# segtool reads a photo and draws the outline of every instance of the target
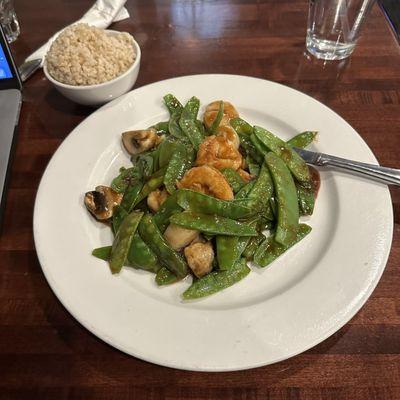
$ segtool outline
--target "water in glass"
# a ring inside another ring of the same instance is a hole
[[[318,58],[329,60],[339,60],[348,57],[353,51],[360,33],[360,29],[374,1],[375,0],[310,0],[309,5],[309,12],[306,45],[308,51]]]

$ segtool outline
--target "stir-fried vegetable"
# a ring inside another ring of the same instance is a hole
[[[255,236],[257,233],[256,229],[248,226],[243,223],[227,218],[216,215],[210,215],[187,211],[174,215],[170,218],[170,222],[176,225],[189,229],[199,230],[199,231],[218,235],[239,236]]]
[[[142,130],[122,132],[122,141],[125,149],[131,156],[132,165],[121,169],[109,186],[99,186],[85,195],[85,205],[96,219],[109,223],[115,236],[112,246],[104,246],[93,250],[92,255],[108,262],[112,273],[117,273],[125,266],[153,273],[158,286],[173,284],[190,275],[194,276],[192,284],[182,295],[185,300],[201,298],[226,289],[246,277],[250,271],[246,261],[253,261],[256,266],[265,267],[310,233],[311,227],[299,222],[299,216],[312,214],[320,182],[318,172],[305,164],[292,147],[306,147],[314,141],[317,132],[309,131],[299,133],[286,142],[264,128],[252,125],[240,117],[234,106],[226,101],[214,101],[207,106],[201,122],[198,116],[201,101],[193,96],[184,105],[171,93],[163,97],[170,118]]]
[[[146,214],[143,218],[139,226],[139,234],[143,240],[158,257],[161,263],[179,278],[182,278],[186,276],[188,272],[188,267],[182,256],[170,247],[155,224],[153,218],[150,214]]]
[[[269,150],[273,152],[283,160],[290,170],[295,177],[299,182],[306,183],[310,181],[310,177],[308,168],[304,160],[293,150],[291,146],[287,144],[282,140],[268,131],[262,128],[255,126],[254,131],[255,137]]]
[[[277,242],[273,235],[270,236],[263,241],[258,247],[254,254],[254,262],[258,265],[262,267],[266,267],[268,265],[282,254],[289,248],[298,242],[311,232],[311,227],[305,224],[299,224],[294,240],[288,245],[283,245]]]
[[[245,200],[241,201],[231,201],[221,200],[201,193],[186,189],[180,189],[176,194],[177,202],[183,209],[192,211],[194,212],[220,216],[233,219],[238,219],[247,217],[254,214],[254,211],[246,205],[251,203]]]
[[[273,153],[271,152],[266,155],[265,160],[271,173],[274,182],[277,204],[277,226],[275,238],[277,242],[287,246],[291,244],[295,239],[298,226],[299,215],[298,202],[295,184],[289,170],[288,169],[282,159]]]
[[[197,149],[203,140],[203,136],[201,131],[196,123],[200,102],[196,97],[192,97],[185,106],[182,111],[180,119],[179,124],[183,132],[187,137],[195,149]]]
[[[238,282],[247,276],[250,272],[250,268],[246,264],[245,260],[241,259],[229,271],[214,271],[202,278],[194,282],[183,294],[183,298],[187,300],[205,297],[227,288]]]
[[[120,226],[117,233],[113,244],[109,261],[110,267],[112,273],[118,273],[126,262],[127,257],[132,240],[141,219],[143,215],[143,213],[135,211],[125,217]]]

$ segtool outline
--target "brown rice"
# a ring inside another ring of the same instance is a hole
[[[133,63],[136,57],[133,42],[133,37],[126,32],[122,32],[115,35],[105,32],[104,30],[80,23],[67,28],[58,36],[51,46],[49,51],[46,56],[46,64],[49,74],[58,81],[67,84],[80,86],[97,84],[109,81],[124,73]]]

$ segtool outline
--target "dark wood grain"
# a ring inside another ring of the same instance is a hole
[[[70,102],[55,91],[39,71],[26,85],[15,159],[12,169],[3,229],[0,243],[0,399],[119,399],[222,399],[363,400],[400,399],[400,191],[391,189],[395,219],[393,245],[387,267],[377,288],[362,310],[343,328],[327,340],[305,353],[281,363],[247,371],[215,374],[187,372],[161,367],[127,356],[100,341],[73,319],[52,293],[41,271],[34,248],[32,225],[33,206],[39,181],[48,161],[67,134],[94,110]],[[303,53],[307,10],[307,0],[267,0],[251,1],[231,0],[205,1],[129,0],[128,5],[132,18],[113,25],[115,29],[130,31],[141,45],[143,56],[137,87],[166,78],[197,73],[234,73],[270,79],[298,89],[322,101],[339,113],[358,131],[372,149],[381,163],[400,168],[400,55],[399,48],[379,8],[374,8],[355,53],[348,61],[332,63],[317,62]],[[20,37],[13,47],[18,63],[54,32],[82,15],[91,4],[91,0],[15,0],[22,29]]]

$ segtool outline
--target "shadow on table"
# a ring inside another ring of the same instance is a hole
[[[73,102],[65,97],[55,89],[52,88],[46,93],[45,100],[49,105],[52,108],[56,111],[71,114],[77,116],[86,117],[99,107],[94,107],[81,105]]]
[[[304,49],[298,60],[298,66],[293,80],[290,86],[291,86],[310,95],[323,103],[330,103],[335,97],[338,86],[345,78],[346,73],[351,65],[351,57],[343,60],[334,61],[320,60],[311,55]]]

